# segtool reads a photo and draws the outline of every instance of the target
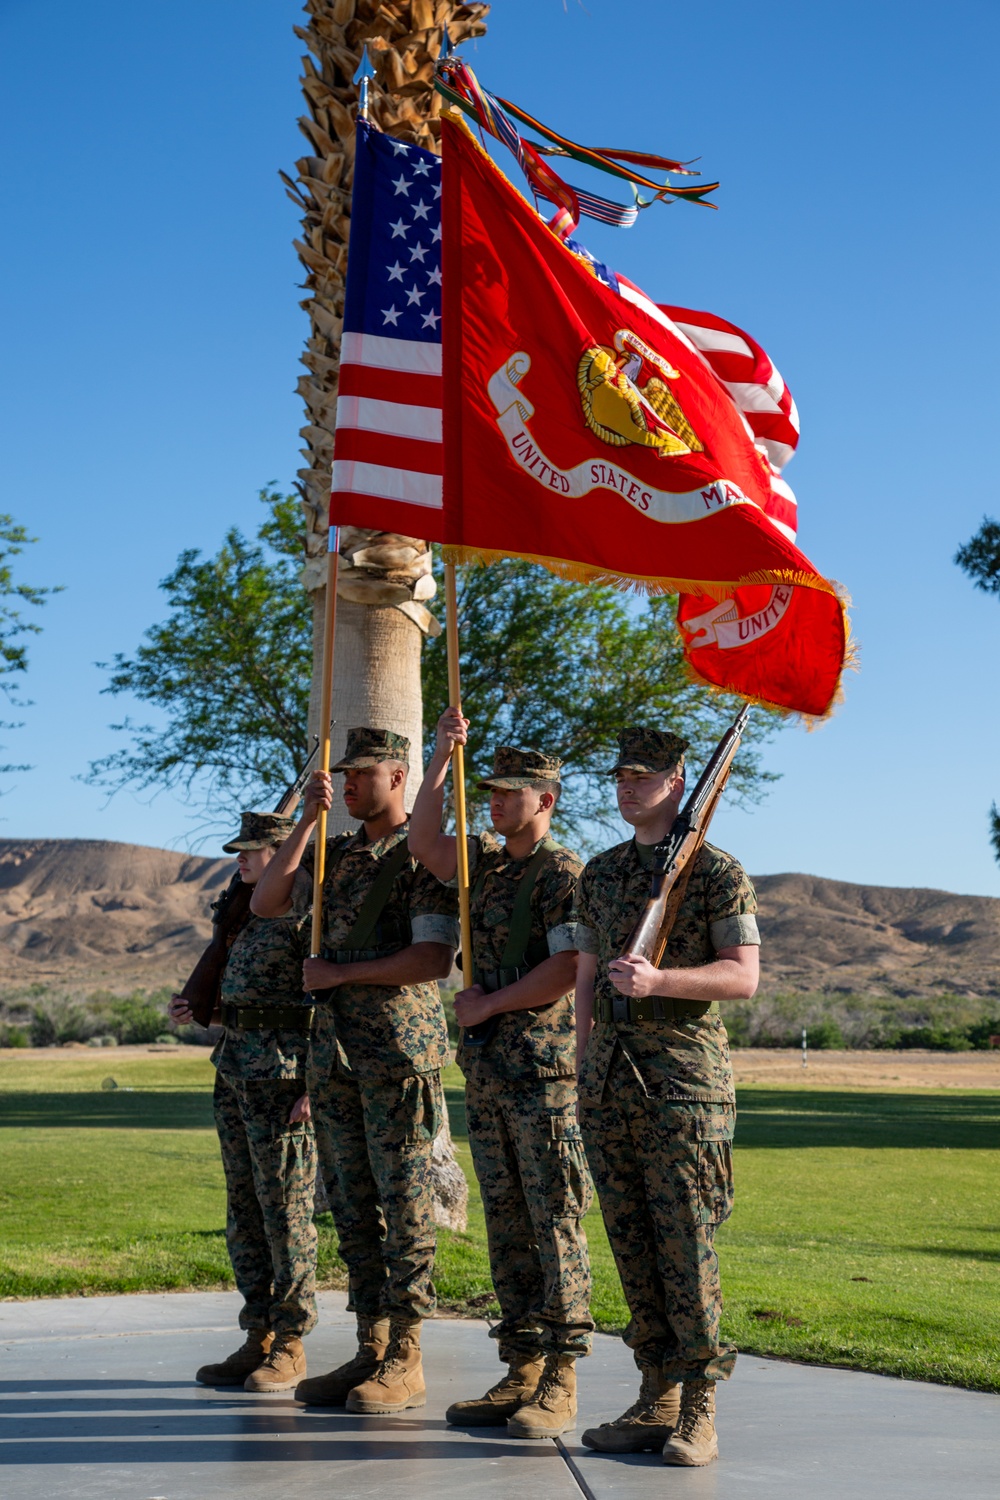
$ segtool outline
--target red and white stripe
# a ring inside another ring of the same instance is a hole
[[[797,528],[797,506],[794,493],[780,475],[798,445],[800,429],[796,405],[780,374],[762,347],[740,328],[713,314],[666,306],[662,310],[707,363],[743,415],[755,443],[771,470],[772,501],[765,509],[772,520],[794,542]]]
[[[351,494],[403,502],[439,510],[443,508],[442,373],[442,344],[359,333],[345,333],[342,342],[332,485],[334,496]]]

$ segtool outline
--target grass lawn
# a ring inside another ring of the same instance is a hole
[[[953,1090],[839,1091],[754,1087],[741,1090],[737,1142],[737,1207],[718,1237],[726,1295],[725,1334],[743,1349],[1000,1392],[1000,1093]],[[175,1057],[0,1058],[0,1298],[229,1286],[231,1282],[223,1237],[224,1195],[211,1111],[212,1070],[204,1052]],[[443,1303],[488,1314],[492,1305],[483,1224],[466,1146],[460,1075],[452,1068],[446,1078],[457,1147],[473,1188],[467,1234],[442,1233],[436,1280]],[[597,1210],[587,1220],[595,1273],[594,1314],[602,1330],[620,1330],[627,1316]],[[343,1284],[329,1216],[321,1222],[320,1269],[324,1285]],[[120,1085],[114,1093],[100,1090],[108,1074]]]

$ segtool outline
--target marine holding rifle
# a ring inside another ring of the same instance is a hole
[[[719,1002],[752,997],[758,984],[758,938],[755,890],[736,859],[703,842],[675,890],[680,899],[665,951],[656,964],[636,954],[630,938],[650,899],[653,863],[676,822],[683,792],[685,740],[670,732],[628,727],[618,735],[620,753],[613,767],[621,816],[635,829],[634,838],[591,859],[581,877],[578,900],[577,1020],[581,1061],[579,1084],[581,1124],[603,1216],[631,1317],[624,1335],[642,1375],[639,1398],[619,1419],[583,1433],[584,1444],[610,1453],[662,1448],[665,1463],[698,1466],[716,1458],[715,1387],[732,1373],[737,1351],[720,1340],[721,1290],[713,1234],[733,1209],[732,1142],[735,1120],[734,1080]],[[742,716],[729,735],[736,745]]]
[[[501,1309],[500,1323],[491,1330],[508,1373],[480,1398],[459,1400],[446,1411],[453,1425],[506,1425],[511,1437],[549,1439],[576,1425],[575,1359],[589,1352],[593,1323],[589,1312],[590,1266],[582,1219],[591,1204],[592,1190],[576,1116],[573,990],[577,957],[573,907],[581,860],[550,837],[549,826],[560,791],[559,761],[536,751],[501,747],[496,751],[493,775],[477,783],[490,794],[490,811],[495,833],[469,839],[473,970],[476,982],[456,997],[455,1010],[463,1029],[457,1059],[466,1077],[466,1109],[471,1150],[484,1206],[492,1280]],[[442,832],[443,788],[454,744],[466,742],[467,720],[451,708],[439,720],[436,747],[415,802],[410,827],[410,849],[440,880],[455,880],[457,862],[456,838]]]
[[[436,1237],[431,1194],[431,1151],[444,1114],[440,1070],[449,1058],[447,1027],[436,981],[450,974],[458,938],[455,897],[410,855],[404,797],[410,744],[405,737],[384,729],[354,728],[348,734],[346,754],[331,770],[343,773],[344,804],[361,829],[326,840],[321,956],[307,958],[301,974],[317,1002],[306,1077],[323,1175],[349,1277],[349,1307],[356,1313],[358,1346],[355,1356],[335,1371],[299,1384],[295,1397],[311,1405],[342,1406],[361,1413],[387,1413],[422,1406],[426,1399],[420,1347],[421,1323],[437,1305],[432,1277]],[[267,868],[253,895],[253,911],[270,916],[309,910],[315,849],[308,843],[320,808],[332,806],[332,776],[317,771],[307,787],[301,819]]]
[[[289,1390],[307,1374],[302,1338],[315,1324],[316,1231],[312,1220],[317,1148],[307,1112],[304,1078],[312,1007],[302,989],[302,962],[308,950],[308,933],[294,915],[266,921],[244,909],[238,914],[221,978],[221,1009],[215,1013],[226,1029],[211,1058],[216,1068],[214,1107],[227,1189],[226,1240],[237,1286],[244,1300],[239,1322],[247,1337],[242,1347],[222,1361],[199,1368],[195,1379],[211,1386],[241,1386],[256,1392]],[[244,812],[239,834],[223,848],[238,855],[238,874],[244,886],[253,887],[294,825],[293,818],[273,813]],[[185,1024],[193,1019],[192,999],[174,995],[169,1012],[174,1021]],[[210,998],[204,1023],[212,1019]]]

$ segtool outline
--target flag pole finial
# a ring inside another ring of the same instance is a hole
[[[454,46],[450,37],[447,25],[442,26],[442,39],[437,61],[439,66],[450,58],[454,51]]]
[[[369,88],[370,80],[376,76],[368,51],[367,44],[365,42],[360,61],[352,79],[354,83],[360,84],[359,99],[359,117],[367,122],[369,116]]]

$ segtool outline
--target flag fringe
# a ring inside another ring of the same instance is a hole
[[[711,580],[655,577],[617,572],[598,565],[529,553],[444,543],[440,546],[443,560],[450,564],[485,566],[508,559],[515,559],[540,565],[564,580],[612,587],[621,591],[655,597],[674,593],[709,594],[719,599],[730,597],[742,586],[785,584],[808,587],[836,596],[845,607],[849,602],[841,585],[818,574],[789,569],[761,570],[734,580]]]

